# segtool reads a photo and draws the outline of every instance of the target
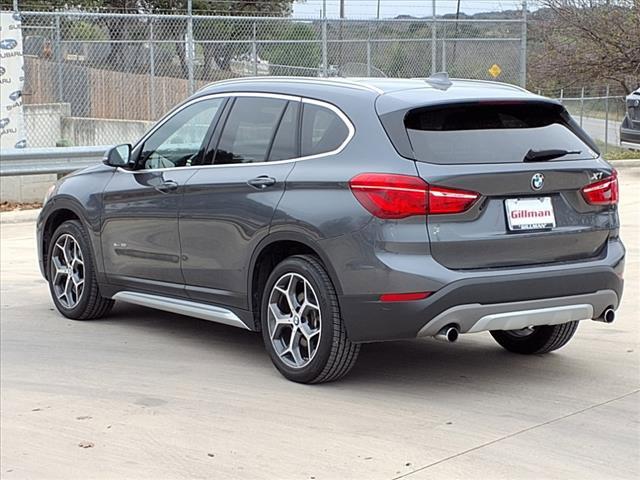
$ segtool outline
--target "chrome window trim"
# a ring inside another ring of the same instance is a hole
[[[297,96],[276,93],[246,92],[225,92],[223,93],[209,94],[191,100],[175,108],[167,114],[133,146],[132,150],[136,148],[143,143],[165,123],[185,108],[198,102],[216,98],[237,97],[247,97],[270,98],[301,102],[316,105],[331,110],[343,121],[348,130],[347,138],[334,150],[318,154],[298,157],[282,160],[232,164],[208,165],[199,165],[150,169],[130,170],[118,166],[116,170],[133,174],[178,170],[212,168],[225,168],[258,166],[284,164],[289,163],[320,158],[340,153],[345,149],[355,134],[355,128],[347,115],[338,107],[328,102]]]

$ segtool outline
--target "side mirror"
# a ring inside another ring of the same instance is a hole
[[[122,144],[113,147],[107,151],[103,160],[103,163],[109,166],[116,167],[122,167],[126,166],[130,163],[132,146],[129,144]]]

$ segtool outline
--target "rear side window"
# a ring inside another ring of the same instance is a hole
[[[416,159],[421,161],[442,164],[502,163],[522,162],[529,151],[560,150],[575,152],[555,159],[566,160],[592,158],[596,155],[595,146],[561,106],[549,103],[531,102],[495,103],[475,103],[448,105],[420,108],[409,111],[405,117],[404,124]]]
[[[280,99],[248,97],[238,97],[235,101],[223,129],[216,152],[214,164],[229,164],[262,162],[266,160],[273,139],[288,102]]]
[[[268,160],[272,161],[292,159],[298,157],[298,133],[299,107],[300,103],[297,101],[290,101],[282,116],[278,129],[273,141],[269,154]]]
[[[303,109],[302,132],[302,156],[316,155],[333,151],[340,147],[348,137],[349,133],[347,126],[344,122],[336,113],[329,109],[321,106],[305,103]]]

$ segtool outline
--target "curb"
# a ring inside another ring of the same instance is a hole
[[[29,210],[25,210],[4,212],[0,212],[0,224],[13,224],[20,223],[35,222],[39,214],[41,209],[33,209]]]

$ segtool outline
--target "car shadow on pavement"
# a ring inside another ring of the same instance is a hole
[[[368,388],[416,389],[433,396],[434,390],[442,392],[468,387],[490,391],[519,390],[524,385],[562,386],[568,375],[577,381],[593,382],[593,376],[583,364],[584,358],[577,358],[567,352],[570,348],[546,355],[519,355],[506,352],[493,341],[489,334],[481,334],[461,335],[458,342],[449,344],[430,339],[388,342],[362,345],[360,355],[355,367],[344,379],[326,386],[337,389]],[[158,311],[132,305],[118,304],[111,314],[97,322],[109,322],[116,326],[135,330],[145,338],[152,337],[166,343],[179,341],[181,346],[209,352],[213,349],[233,363],[255,369],[258,364],[274,373],[266,381],[279,376],[273,367],[264,348],[260,334],[190,317]]]

